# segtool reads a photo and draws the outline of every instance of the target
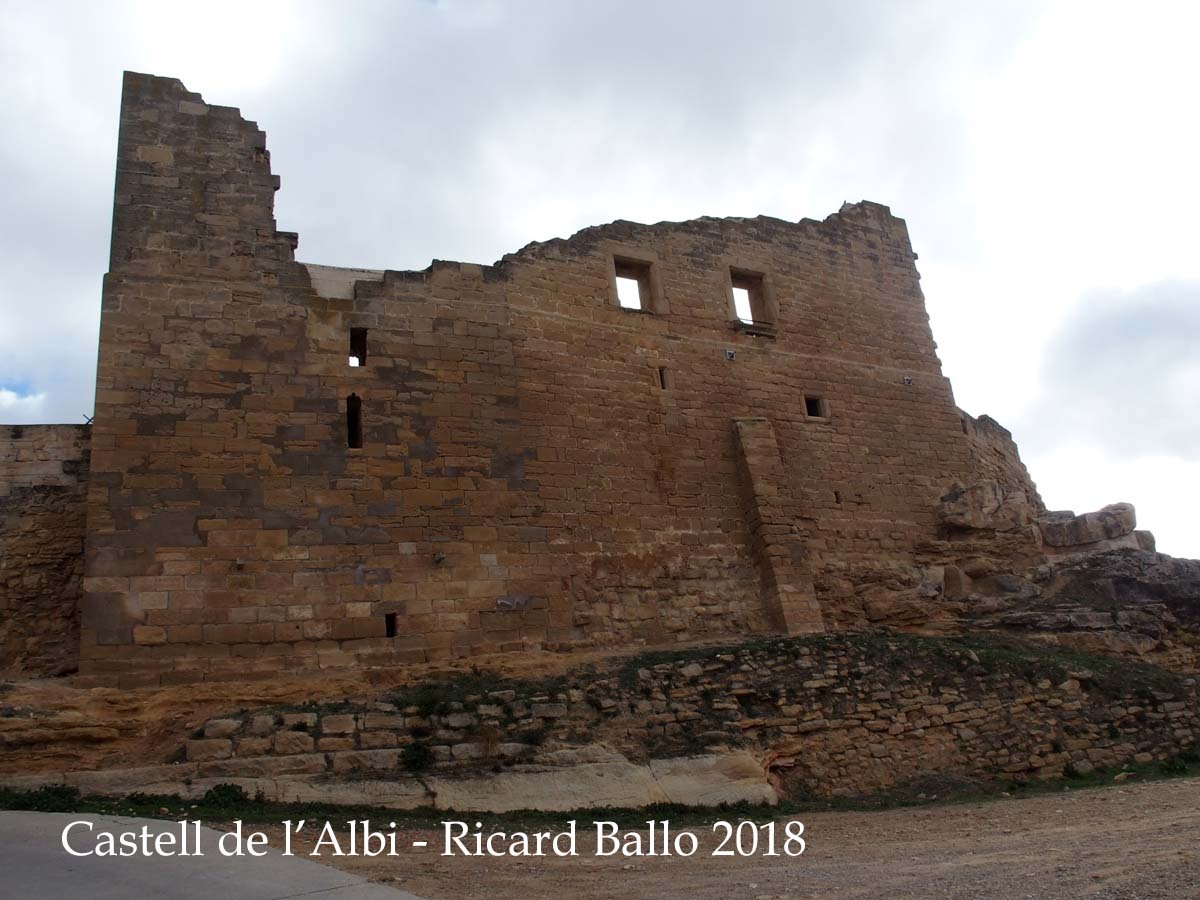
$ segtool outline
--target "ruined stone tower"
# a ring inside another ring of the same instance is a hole
[[[276,188],[262,131],[231,108],[209,105],[174,79],[126,73],[122,99],[110,270],[105,279],[86,519],[80,667],[97,683],[142,684],[365,663],[380,664],[497,651],[679,641],[767,632],[812,632],[835,626],[837,597],[813,586],[818,573],[864,560],[912,562],[918,546],[937,537],[936,504],[949,485],[979,470],[971,436],[937,360],[905,223],[876,203],[849,204],[823,221],[713,218],[649,225],[620,221],[524,248],[491,266],[437,261],[423,272],[336,269],[295,262],[296,235],[277,230],[272,207]]]

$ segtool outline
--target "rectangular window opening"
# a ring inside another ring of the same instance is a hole
[[[658,377],[660,389],[667,390],[671,388],[673,379],[672,378],[672,374],[666,367],[658,367]]]
[[[618,303],[623,309],[652,311],[654,305],[651,288],[651,264],[647,262],[618,258],[614,258],[614,265]]]
[[[804,400],[806,416],[816,418],[828,418],[828,405],[824,399],[816,396],[805,396]]]
[[[621,307],[627,309],[640,310],[644,308],[641,294],[640,283],[635,279],[618,275],[616,279],[618,298]]]
[[[358,367],[365,366],[367,358],[367,328],[350,328],[350,342],[349,365],[352,367]]]
[[[397,631],[397,613],[385,613],[385,627],[386,637],[391,638],[396,637]]]
[[[749,323],[754,323],[753,314],[751,308],[750,297],[748,289],[734,286],[733,291],[736,314],[739,320]]]
[[[363,447],[363,436],[361,399],[356,394],[352,394],[347,398],[346,405],[347,437],[349,447],[357,449]]]
[[[731,283],[736,317],[743,323],[752,324],[771,324],[771,317],[768,311],[762,275],[738,270],[731,269]]]

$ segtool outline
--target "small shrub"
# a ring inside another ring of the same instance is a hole
[[[520,742],[533,746],[541,746],[550,734],[545,727],[540,727],[523,732],[518,736]]]
[[[424,771],[431,767],[434,761],[434,754],[428,746],[414,743],[405,746],[402,750],[400,756],[401,765],[409,772],[419,772]]]
[[[205,793],[201,801],[204,805],[221,807],[226,806],[234,806],[247,803],[249,799],[244,789],[238,785],[227,783],[222,783],[214,786]]]
[[[47,785],[24,794],[12,808],[43,812],[72,812],[78,809],[81,798],[81,794],[77,788],[63,784],[57,785]]]
[[[1174,776],[1187,775],[1189,771],[1189,766],[1187,761],[1180,756],[1161,761],[1158,766],[1160,772],[1165,775]]]
[[[476,735],[478,741],[481,746],[481,752],[484,758],[489,760],[494,758],[498,753],[500,744],[503,736],[501,731],[494,726],[488,725],[479,729]]]
[[[441,685],[431,684],[421,685],[410,697],[410,705],[417,706],[420,717],[427,718],[433,715],[443,713],[448,707],[445,688]]]

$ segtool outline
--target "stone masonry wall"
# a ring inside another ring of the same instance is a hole
[[[1150,667],[1098,658],[1093,669],[1084,658],[982,639],[954,642],[883,634],[768,640],[744,646],[642,656],[538,683],[506,681],[483,674],[453,683],[432,683],[400,691],[370,704],[254,709],[210,720],[185,747],[198,778],[245,778],[287,774],[341,778],[467,777],[474,772],[530,772],[616,759],[634,763],[684,756],[750,753],[781,795],[799,798],[872,794],[928,778],[972,778],[995,782],[1043,779],[1165,759],[1196,750],[1200,727],[1195,680]]]
[[[1046,510],[1044,504],[1023,462],[1010,432],[986,414],[977,418],[960,411],[964,432],[968,437],[975,478],[995,481],[1006,491],[1016,492],[1024,496],[1031,509],[1038,512]]]
[[[814,595],[811,576],[830,560],[907,559],[917,544],[936,535],[935,504],[948,485],[970,474],[969,446],[934,349],[905,224],[876,203],[851,204],[825,220],[709,219],[646,226],[622,221],[527,247],[491,266],[436,262],[426,271],[369,273],[338,291],[293,260],[296,237],[274,228],[272,176],[263,133],[233,109],[209,105],[173,80],[127,73],[121,115],[111,271],[104,280],[81,665],[93,683],[137,684],[264,675],[281,670],[433,659],[496,651],[670,642],[782,630],[819,631],[830,616]],[[733,320],[732,279],[755,278],[771,320],[748,327]],[[623,310],[615,299],[616,266],[643,267],[647,310]],[[764,419],[774,435],[776,454],[747,453],[734,423]],[[365,366],[347,366],[351,329],[367,329]],[[348,406],[362,403],[361,447],[349,447]]]
[[[22,487],[53,486],[76,488],[86,481],[91,428],[85,425],[0,425],[0,498]]]
[[[79,647],[79,600],[82,586],[85,515],[85,489],[88,466],[88,426],[0,426],[0,677],[60,674],[77,668]]]

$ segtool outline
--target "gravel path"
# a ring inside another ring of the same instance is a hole
[[[688,898],[694,900],[737,898],[1067,898],[1200,898],[1200,778],[1057,793],[1025,799],[880,812],[829,812],[804,815],[807,850],[800,858],[714,858],[706,854],[716,845],[706,828],[690,828],[702,836],[702,852],[690,858],[594,858],[589,821],[580,821],[579,857],[530,859],[442,858],[440,832],[404,832],[405,841],[427,839],[431,846],[389,860],[327,859],[323,861],[435,900],[474,898],[529,900],[577,898]]]

